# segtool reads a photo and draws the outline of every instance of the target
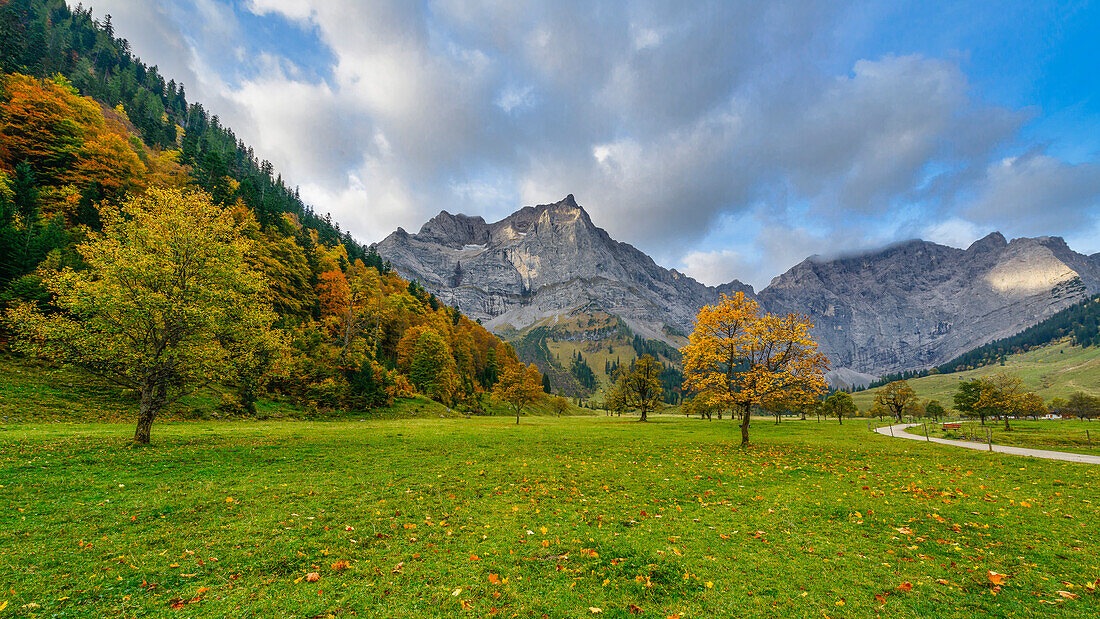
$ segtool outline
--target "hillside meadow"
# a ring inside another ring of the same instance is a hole
[[[1091,395],[1100,395],[1100,347],[1095,346],[1084,348],[1061,341],[1023,353],[1008,356],[1004,365],[995,364],[949,374],[938,374],[907,381],[922,400],[936,399],[948,409],[952,408],[952,398],[960,381],[993,375],[999,372],[1007,372],[1020,378],[1028,389],[1033,390],[1047,402],[1056,397],[1066,398],[1076,391],[1082,391]],[[873,402],[875,389],[870,389],[851,394],[860,411],[867,413]]]
[[[1094,515],[1100,469],[1084,465],[1019,458],[898,440],[869,433],[863,423],[753,420],[753,444],[741,449],[733,423],[661,416],[646,424],[609,417],[495,417],[322,421],[203,421],[158,423],[149,447],[130,443],[131,423],[9,423],[0,425],[0,617],[230,617],[470,616],[527,617],[895,616],[1082,616],[1100,612],[1095,582],[1100,578],[1100,538]]]

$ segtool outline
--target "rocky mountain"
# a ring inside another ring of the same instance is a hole
[[[570,195],[558,203],[524,208],[496,223],[443,211],[412,235],[400,228],[376,246],[403,276],[417,280],[445,302],[456,305],[497,333],[515,337],[533,326],[552,326],[568,316],[607,314],[620,318],[635,334],[681,347],[699,308],[717,300],[720,294],[741,290],[755,297],[769,313],[802,312],[814,319],[816,336],[833,363],[832,381],[838,385],[859,385],[886,373],[937,365],[988,341],[1009,336],[1100,290],[1100,258],[1075,253],[1058,237],[1022,238],[1009,242],[997,232],[962,250],[916,239],[864,254],[827,260],[813,256],[776,278],[755,296],[751,287],[737,281],[717,287],[706,286],[677,271],[663,268],[633,246],[613,240]]]
[[[442,212],[425,224],[416,235],[399,228],[376,246],[378,251],[404,276],[418,280],[444,302],[455,305],[496,332],[519,330],[578,312],[590,314],[603,312],[620,317],[635,334],[676,344],[689,332],[697,309],[718,299],[718,289],[704,285],[683,274],[658,266],[650,257],[630,245],[615,240],[593,224],[587,212],[570,195],[554,204],[525,207],[500,221],[489,224],[481,218]],[[735,281],[722,287],[722,291],[741,290],[752,293],[751,287]]]
[[[817,326],[815,334],[836,367],[844,367],[875,375],[936,365],[992,340],[1009,336],[1100,290],[1100,261],[1072,251],[1060,237],[1020,238],[1009,242],[999,233],[993,233],[963,250],[918,240],[908,241],[871,253],[831,260],[808,259],[776,278],[758,296],[764,307],[773,312],[799,311],[811,315]]]

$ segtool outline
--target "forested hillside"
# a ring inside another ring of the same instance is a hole
[[[176,190],[167,197],[200,194],[197,204],[210,204],[213,219],[231,217],[248,267],[263,276],[262,302],[273,310],[269,353],[262,361],[224,374],[224,383],[237,389],[241,411],[249,410],[265,389],[320,407],[370,408],[418,392],[451,406],[477,408],[505,369],[518,363],[512,348],[417,285],[399,278],[373,251],[367,251],[327,215],[319,217],[273,169],[199,104],[187,102],[183,87],[133,56],[125,39],[115,37],[109,18],[94,20],[88,10],[71,8],[59,0],[14,0],[0,4],[0,239],[0,310],[26,317],[30,307],[46,316],[63,313],[42,281],[55,281],[56,274],[88,270],[90,257],[133,213],[117,207],[154,188]],[[10,326],[0,330],[0,349],[24,350]],[[120,220],[107,227],[102,217],[109,213]]]

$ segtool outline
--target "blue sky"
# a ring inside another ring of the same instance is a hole
[[[328,211],[363,242],[377,241],[399,226],[414,230],[441,209],[497,219],[524,205],[553,202],[572,192],[598,225],[656,258],[711,285],[737,278],[759,287],[807,256],[851,253],[917,237],[962,247],[996,229],[1009,236],[1063,235],[1078,252],[1100,252],[1100,48],[1098,3],[1008,2],[612,2],[441,0],[420,3],[340,0],[91,0],[96,15],[108,14],[138,55],[186,85],[189,98],[202,102],[266,158],[321,212]]]

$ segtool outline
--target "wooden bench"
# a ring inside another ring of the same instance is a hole
[[[943,423],[941,428],[945,431],[950,430],[961,430],[961,424],[957,423]]]

